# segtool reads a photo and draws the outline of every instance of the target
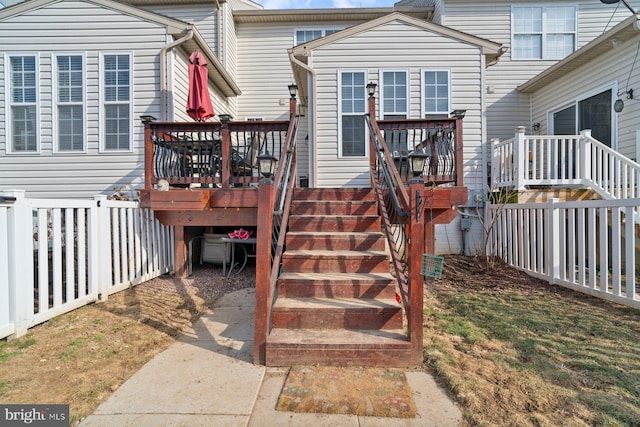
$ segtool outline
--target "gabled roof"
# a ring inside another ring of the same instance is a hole
[[[569,71],[579,67],[609,51],[612,49],[614,40],[618,42],[624,42],[637,36],[640,29],[640,14],[636,14],[624,20],[610,30],[601,35],[574,52],[570,55],[516,88],[519,92],[530,93],[535,91],[567,73]]]
[[[497,43],[456,30],[420,19],[398,12],[394,12],[380,18],[347,28],[341,31],[301,44],[290,49],[290,52],[297,57],[305,57],[310,52],[315,49],[389,23],[395,21],[401,21],[425,30],[437,33],[443,36],[458,40],[461,42],[479,47],[487,60],[487,64],[494,63],[504,52],[501,44]]]
[[[238,96],[241,92],[231,76],[224,68],[221,63],[211,50],[194,25],[189,23],[160,14],[148,11],[123,3],[111,0],[81,0],[114,10],[150,22],[166,27],[168,32],[176,40],[192,30],[194,37],[181,46],[189,53],[198,50],[205,55],[208,63],[209,79],[227,96]],[[0,9],[0,22],[15,16],[44,7],[50,4],[57,3],[66,0],[27,0],[4,9]]]

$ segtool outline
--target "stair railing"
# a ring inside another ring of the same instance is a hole
[[[295,99],[292,99],[289,127],[287,131],[285,143],[274,179],[262,179],[259,184],[258,203],[257,245],[256,250],[259,255],[256,259],[256,299],[254,337],[254,363],[266,365],[266,342],[271,326],[271,313],[276,294],[276,285],[280,270],[281,259],[284,248],[285,238],[296,179],[296,140],[298,128],[298,118],[295,113]]]
[[[407,317],[408,335],[412,348],[412,356],[416,364],[422,364],[423,330],[423,278],[420,274],[422,254],[424,250],[424,227],[425,216],[420,214],[424,207],[419,201],[423,200],[424,184],[423,178],[412,181],[408,192],[396,167],[391,154],[375,119],[375,111],[365,116],[370,136],[370,171],[371,183],[376,193],[383,231],[386,235],[390,250],[392,262],[400,293],[400,299]],[[373,102],[370,97],[370,111],[374,111]]]

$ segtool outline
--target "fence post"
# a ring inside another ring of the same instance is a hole
[[[264,179],[259,182],[258,195],[258,212],[256,253],[261,254],[256,259],[256,278],[255,293],[256,299],[254,325],[254,364],[266,365],[266,342],[269,331],[271,306],[272,302],[271,282],[272,262],[272,238],[274,195],[273,191],[274,185],[270,179]]]
[[[591,152],[589,140],[591,137],[591,129],[586,129],[581,131],[580,132],[580,141],[579,145],[580,149],[579,159],[581,176],[580,177],[582,184],[583,185],[587,186],[589,182],[593,181],[592,173],[592,169]]]
[[[559,209],[555,206],[560,200],[557,198],[551,198],[548,203],[547,214],[547,222],[549,225],[547,228],[547,263],[548,269],[547,273],[549,277],[548,281],[551,284],[556,284],[560,273],[560,240],[561,236],[559,236],[560,224],[560,220]]]
[[[492,183],[502,183],[502,178],[500,159],[500,154],[496,146],[500,143],[500,139],[494,138],[490,140],[491,146],[491,168],[489,184],[490,187],[493,188]]]
[[[28,199],[26,199],[24,190],[12,190],[3,192],[3,196],[15,197],[15,201],[8,213],[7,221],[8,225],[8,277],[10,297],[10,314],[15,325],[15,333],[9,338],[17,338],[26,334],[33,320],[34,313],[33,290],[34,283],[33,246],[33,217]],[[39,232],[47,234],[47,230],[39,230]]]
[[[106,301],[108,297],[108,290],[112,283],[112,274],[111,235],[110,210],[106,207],[107,195],[97,195],[93,197],[97,204],[91,211],[96,213],[91,216],[93,224],[90,232],[96,239],[92,239],[90,251],[90,267],[93,277],[90,276],[93,291],[96,292],[99,301]]]
[[[514,152],[513,150],[515,172],[514,176],[515,182],[515,187],[517,190],[521,190],[525,189],[526,167],[527,158],[528,158],[526,151],[525,128],[524,126],[518,126],[516,129],[516,133],[514,139]]]

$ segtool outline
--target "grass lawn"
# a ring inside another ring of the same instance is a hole
[[[485,426],[640,426],[640,311],[624,307],[548,284],[501,264],[487,270],[478,258],[451,256],[446,258],[443,277],[428,284],[425,299],[425,336],[424,361],[440,382],[459,403],[469,424]]]

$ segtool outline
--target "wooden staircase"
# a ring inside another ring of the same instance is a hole
[[[403,314],[401,306],[396,300],[396,281],[391,274],[385,236],[381,231],[381,223],[372,189],[296,189],[286,239],[286,249],[282,256],[282,271],[277,284],[277,298],[272,308],[271,327],[266,344],[266,366],[282,366],[318,364],[344,366],[408,366],[412,364],[411,345],[403,329]]]

